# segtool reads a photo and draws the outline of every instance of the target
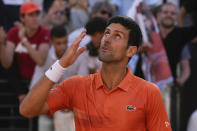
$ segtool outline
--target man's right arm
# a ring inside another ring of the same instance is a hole
[[[44,76],[38,83],[34,85],[20,105],[20,112],[23,116],[28,117],[33,117],[43,114],[49,113],[49,107],[46,101],[48,95],[50,90],[54,84],[55,82],[50,78],[58,77],[60,77],[56,75],[59,73],[53,72],[48,74],[53,74],[53,76],[52,77],[48,76]],[[85,47],[83,47],[79,49],[78,48],[81,41],[87,32],[83,31],[80,36],[78,36],[71,46],[65,53],[59,61],[58,63],[61,67],[65,68],[73,64],[77,58],[85,49]],[[52,71],[55,71],[54,68],[51,68]]]
[[[25,98],[20,105],[20,112],[23,116],[28,117],[33,117],[37,116],[41,114],[45,114],[49,112],[49,108],[47,103],[46,100],[47,97],[49,92],[52,87],[54,83],[45,76],[31,89],[31,90]]]

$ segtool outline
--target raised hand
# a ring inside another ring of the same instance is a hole
[[[86,48],[87,47],[81,47],[79,50],[78,48],[81,41],[84,37],[86,34],[86,30],[84,30],[75,40],[73,43],[65,53],[62,57],[59,62],[61,66],[63,66],[65,68],[73,64],[80,54],[84,52]]]
[[[24,37],[25,39],[25,28],[23,24],[19,22],[15,22],[15,24],[19,29],[18,35],[21,41],[23,40]]]

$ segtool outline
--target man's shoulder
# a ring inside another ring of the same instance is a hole
[[[91,80],[92,74],[88,74],[90,75],[77,75],[70,77],[69,78],[64,80],[63,83],[70,83],[78,85],[82,84],[86,84],[90,82],[91,82],[92,78]]]
[[[139,77],[135,76],[135,80],[137,84],[136,86],[139,88],[143,89],[147,91],[151,91],[155,92],[156,90],[156,92],[160,90],[159,89],[157,85],[152,82],[150,82]]]

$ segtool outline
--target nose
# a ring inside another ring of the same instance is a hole
[[[111,35],[109,33],[108,35],[104,35],[102,39],[103,39],[104,43],[110,43],[112,39]]]

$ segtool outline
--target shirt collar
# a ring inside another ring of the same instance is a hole
[[[95,81],[96,85],[96,89],[97,89],[103,86],[104,85],[101,77],[101,72],[102,68],[101,67],[97,73],[96,72],[96,77]]]
[[[134,76],[128,67],[128,71],[125,77],[124,78],[117,87],[118,88],[122,89],[124,91],[128,92],[128,90],[131,84],[132,85],[136,82],[131,82],[134,80]],[[102,80],[101,73],[102,68],[101,67],[97,73],[96,72],[96,77],[95,81],[96,85],[96,89],[101,88],[99,87],[103,87],[103,85],[104,85]]]
[[[128,70],[126,76],[124,78],[117,87],[127,92],[128,92],[130,85],[133,85],[135,83],[131,82],[134,80],[134,76],[130,70],[131,69],[127,68]]]

